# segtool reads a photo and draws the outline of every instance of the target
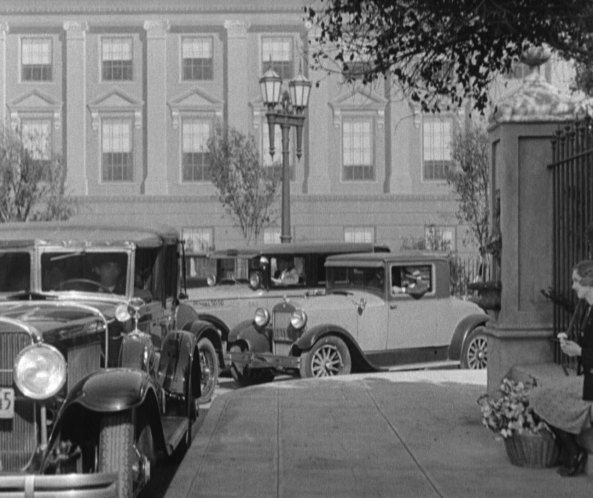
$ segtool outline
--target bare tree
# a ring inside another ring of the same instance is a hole
[[[219,200],[236,222],[248,244],[258,239],[262,229],[274,221],[277,215],[277,211],[275,202],[280,180],[279,175],[274,173],[272,168],[264,168],[253,136],[245,136],[234,128],[218,123],[207,145],[211,179],[218,191]]]
[[[0,221],[31,221],[66,220],[75,213],[77,206],[75,200],[66,193],[65,185],[66,169],[59,155],[48,155],[43,143],[44,137],[34,135],[23,137],[19,131],[4,126],[0,131]]]
[[[444,106],[460,106],[469,98],[476,109],[483,111],[488,107],[490,85],[496,75],[509,70],[528,48],[546,44],[565,58],[589,65],[593,62],[593,2],[588,0],[442,0],[317,0],[305,8],[305,16],[315,28],[311,53],[314,65],[331,71],[338,70],[348,80],[360,79],[365,83],[393,76],[405,95],[425,111],[436,110]]]
[[[472,240],[477,244],[481,251],[485,251],[489,240],[489,187],[488,136],[484,124],[480,121],[469,120],[465,127],[460,128],[454,135],[452,143],[452,157],[457,167],[449,171],[447,175],[447,181],[452,187],[459,203],[456,215],[460,222],[467,225]]]

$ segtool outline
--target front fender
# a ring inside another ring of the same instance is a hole
[[[230,331],[228,339],[228,346],[229,350],[233,345],[239,344],[241,345],[241,349],[256,352],[271,352],[271,344],[270,339],[272,335],[272,331],[267,327],[262,328],[256,327],[252,320],[245,320],[237,325]]]
[[[103,370],[92,374],[81,380],[70,392],[62,408],[64,411],[71,405],[77,403],[94,412],[115,412],[139,406],[151,390],[156,392],[156,388],[152,380],[146,372],[134,369],[117,368]]]
[[[475,327],[486,324],[489,319],[489,315],[477,314],[473,314],[465,317],[459,322],[455,329],[449,348],[449,359],[454,360],[459,360],[461,357],[462,349],[468,335]]]

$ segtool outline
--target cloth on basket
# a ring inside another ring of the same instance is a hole
[[[570,376],[557,379],[540,387],[535,387],[529,395],[530,403],[536,413],[549,424],[573,434],[578,434],[585,429],[592,427],[593,413],[593,402],[582,400],[583,388],[583,378],[579,376]]]

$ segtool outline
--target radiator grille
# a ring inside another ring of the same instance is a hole
[[[17,471],[27,463],[35,449],[37,444],[37,429],[35,404],[19,396],[13,382],[13,366],[15,357],[23,348],[32,343],[31,335],[21,332],[1,332],[0,337],[0,387],[11,387],[15,389],[15,411],[13,419],[0,419],[0,470],[7,471]]]
[[[273,314],[273,337],[274,341],[288,341],[292,342],[288,335],[288,328],[290,324],[290,320],[292,309],[288,311],[282,310],[275,310]]]
[[[70,348],[67,355],[68,375],[67,387],[69,392],[76,383],[90,373],[100,369],[101,351],[101,343],[93,343]]]

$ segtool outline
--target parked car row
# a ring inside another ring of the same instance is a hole
[[[447,259],[415,254],[391,254],[386,247],[369,244],[291,244],[213,253],[218,272],[209,278],[210,287],[186,290],[184,247],[176,231],[166,227],[83,226],[53,223],[0,224],[0,476],[0,496],[12,496],[16,493],[75,492],[82,496],[136,496],[148,483],[159,459],[181,455],[191,442],[193,422],[199,414],[199,406],[212,398],[220,371],[229,369],[240,386],[269,381],[279,372],[307,377],[333,375],[444,360],[455,361],[468,368],[485,368],[487,350],[483,327],[488,318],[475,304],[449,296]]]

